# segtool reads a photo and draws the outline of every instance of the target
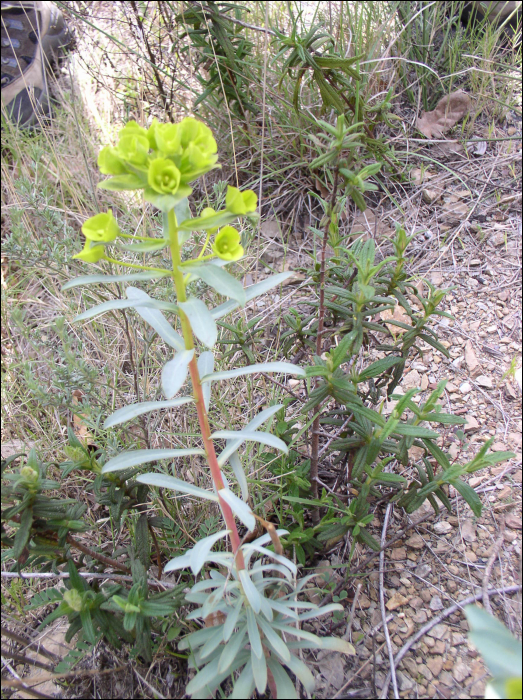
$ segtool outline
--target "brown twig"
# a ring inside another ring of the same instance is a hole
[[[482,599],[483,595],[483,591],[467,598],[451,606],[430,621],[413,636],[409,640],[400,650],[394,658],[394,667],[397,667],[400,662],[414,644],[436,625],[464,606],[475,602]],[[491,589],[486,592],[488,596],[503,594],[516,593],[522,590],[522,585],[512,585],[497,589]],[[390,671],[385,680],[383,688],[380,697],[387,698],[391,677]]]

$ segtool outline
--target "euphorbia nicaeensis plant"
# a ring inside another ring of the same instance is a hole
[[[257,429],[282,407],[265,408],[240,430],[212,430],[208,414],[214,383],[258,372],[274,372],[305,376],[301,368],[286,362],[271,362],[215,372],[213,349],[217,340],[217,320],[284,281],[291,273],[277,274],[245,289],[224,267],[244,256],[240,233],[229,224],[241,217],[256,217],[257,194],[228,186],[223,210],[203,209],[199,217],[192,218],[187,198],[193,192],[190,183],[217,166],[217,145],[209,128],[192,117],[175,124],[154,122],[147,130],[131,120],[120,132],[117,147],[103,147],[97,162],[102,173],[112,176],[98,185],[107,190],[142,190],[144,199],[163,212],[163,237],[137,237],[121,231],[111,210],[92,217],[82,225],[86,246],[76,257],[87,263],[106,261],[138,270],[129,274],[83,276],[67,283],[64,288],[85,284],[137,281],[169,276],[173,283],[173,301],[158,301],[133,285],[126,288],[126,298],[105,302],[77,316],[78,322],[114,309],[133,308],[173,351],[160,374],[164,401],[145,401],[120,408],[106,419],[104,428],[121,424],[143,414],[184,405],[198,417],[202,447],[189,445],[180,449],[140,449],[121,453],[104,464],[103,473],[196,455],[206,458],[213,489],[205,490],[161,471],[139,475],[137,481],[217,503],[223,516],[225,528],[197,542],[193,548],[166,564],[165,572],[189,568],[196,577],[208,562],[210,577],[196,582],[186,600],[199,606],[186,617],[206,623],[183,639],[178,648],[191,650],[190,664],[199,670],[187,687],[187,693],[209,698],[226,678],[234,674],[231,698],[246,698],[254,692],[264,693],[268,684],[273,697],[297,697],[289,670],[311,694],[314,689],[313,674],[293,650],[311,648],[354,653],[353,646],[338,638],[321,638],[302,628],[301,623],[342,608],[338,603],[320,607],[298,599],[310,577],[298,580],[296,564],[283,556],[279,536],[285,534],[255,514],[250,507],[248,487],[239,452],[246,441],[255,441],[287,453],[287,444],[272,434]],[[172,270],[119,261],[107,253],[110,245],[141,253],[170,248]],[[229,300],[212,309],[197,297],[191,282],[200,279]],[[253,532],[257,517],[268,532],[250,543],[240,538],[237,521]],[[193,231],[207,234],[196,259],[182,259],[183,245],[194,248]],[[221,469],[228,463],[238,483],[229,485]],[[192,395],[177,397],[190,376]],[[212,551],[215,544],[226,538],[231,545],[223,551]],[[175,330],[162,311],[177,319],[181,334]],[[221,452],[216,451],[215,440],[227,441]]]

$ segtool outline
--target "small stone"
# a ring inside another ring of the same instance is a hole
[[[471,563],[475,563],[477,560],[477,555],[472,551],[466,551],[464,555],[466,560]]]
[[[416,462],[422,459],[422,458],[425,454],[425,449],[421,447],[413,446],[408,450],[408,455],[412,462]]]
[[[441,521],[437,523],[433,526],[433,528],[435,533],[441,535],[446,534],[451,531],[452,531],[452,525],[449,523],[445,521]]]
[[[478,422],[475,417],[470,415],[465,415],[466,423],[464,427],[464,431],[466,432],[470,432],[478,429],[480,426]]]
[[[416,597],[411,598],[409,602],[409,606],[415,610],[419,609],[423,604],[423,600],[418,596],[414,596]]]
[[[448,453],[452,460],[456,460],[457,457],[459,453],[459,449],[456,443],[452,443],[449,448]]]
[[[478,385],[487,388],[493,388],[493,383],[491,378],[484,375],[479,375],[475,380]]]
[[[446,647],[445,642],[441,640],[437,640],[432,650],[433,655],[434,654],[440,654],[440,655],[444,654]]]
[[[479,365],[474,349],[470,340],[468,340],[465,345],[465,359],[467,366],[471,372],[475,370]]]
[[[486,684],[484,680],[477,680],[471,687],[470,692],[471,696],[483,698],[485,696],[485,692]]]
[[[427,188],[422,190],[422,197],[424,202],[428,204],[432,204],[440,198],[441,194],[441,190]]]
[[[433,596],[430,602],[429,607],[433,612],[443,609],[443,604],[440,596]]]
[[[421,378],[419,372],[416,370],[412,370],[407,373],[403,379],[402,384],[403,388],[406,389],[417,388],[420,384],[420,380]]]
[[[413,534],[406,542],[407,546],[413,549],[423,549],[425,546],[425,542],[422,537],[422,536],[418,534]]]
[[[412,620],[418,624],[423,624],[427,622],[427,614],[425,610],[420,610],[413,616]]]
[[[430,630],[426,633],[431,637],[435,639],[440,640],[448,636],[449,630],[447,626],[443,624],[437,624]]]
[[[364,594],[360,594],[360,596],[358,599],[358,605],[361,609],[365,610],[371,607],[371,602],[369,598]]]
[[[439,677],[440,682],[444,684],[446,686],[450,688],[454,686],[454,680],[451,674],[446,671],[442,671]]]
[[[428,374],[423,374],[421,379],[420,388],[424,391],[428,389],[429,383],[429,379],[427,375]]]
[[[513,514],[508,514],[505,521],[507,527],[513,529],[522,530],[522,518],[517,516]]]
[[[431,566],[425,563],[424,563],[415,568],[415,575],[421,578],[426,578],[431,572]]]
[[[387,601],[386,606],[389,611],[391,611],[403,606],[408,602],[408,598],[397,592]]]
[[[499,442],[494,442],[491,448],[492,452],[501,451],[505,451],[506,449],[505,445],[503,443]]]
[[[459,683],[463,682],[470,674],[470,671],[466,664],[460,661],[455,665],[453,669],[452,674],[455,680]]]
[[[436,655],[438,656],[434,656],[427,661],[427,665],[434,677],[438,677],[443,667],[443,660],[442,656]]]
[[[406,548],[404,547],[399,547],[391,550],[390,558],[394,561],[400,561],[405,559],[406,557]]]
[[[472,389],[472,385],[468,382],[464,382],[464,383],[460,385],[460,391],[463,395],[467,395]]]
[[[458,387],[454,384],[452,382],[448,382],[446,386],[446,390],[450,393],[454,393],[458,391]]]
[[[491,243],[495,246],[497,247],[505,245],[506,241],[506,234],[502,232],[499,232],[490,238]]]
[[[398,689],[403,692],[409,691],[413,689],[416,683],[409,677],[400,671],[396,671],[397,682],[398,684]]]
[[[426,664],[423,663],[418,665],[419,672],[427,681],[431,681],[433,678],[433,676],[430,670]]]
[[[430,590],[425,589],[421,591],[421,596],[423,600],[425,603],[429,603],[432,597]]]
[[[477,539],[476,531],[476,527],[471,520],[466,520],[463,524],[461,531],[462,536],[465,541],[470,542],[475,542]]]

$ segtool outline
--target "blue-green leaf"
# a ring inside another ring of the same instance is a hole
[[[185,350],[185,345],[183,340],[179,334],[175,331],[159,309],[145,307],[137,307],[136,311],[158,334],[166,343],[177,350],[181,351]],[[131,299],[152,299],[144,291],[129,286],[126,291],[127,296]]]
[[[112,191],[121,191],[141,189],[146,185],[146,173],[143,178],[136,174],[132,173],[128,173],[126,174],[122,174],[108,179],[104,181],[99,182],[97,186],[101,189]]]
[[[155,279],[171,275],[173,273],[167,270],[165,272],[155,271],[144,271],[136,273],[112,275],[99,274],[91,275],[83,275],[68,281],[61,287],[62,291],[79,286],[100,283],[107,284],[113,282],[122,282]]]
[[[245,525],[249,531],[253,531],[255,529],[256,521],[251,509],[246,503],[236,496],[233,492],[226,488],[218,490],[220,496],[230,507],[233,512],[241,521]]]
[[[159,239],[154,241],[140,241],[136,243],[132,244],[123,244],[121,243],[117,244],[118,248],[131,252],[137,252],[141,253],[157,251],[161,250],[165,248],[169,245],[169,241],[164,239]]]
[[[213,372],[214,366],[214,355],[212,351],[203,351],[198,358],[197,362],[198,372],[200,377]],[[211,384],[207,383],[202,386],[202,390],[206,411],[208,411],[210,402],[211,392]]]
[[[184,350],[176,353],[174,358],[166,363],[163,368],[161,379],[163,392],[167,399],[171,399],[182,387],[186,379],[188,372],[188,366],[194,355],[194,349],[189,350]]]
[[[218,292],[218,293],[236,300],[241,306],[245,306],[245,292],[241,283],[224,269],[212,264],[203,264],[201,265],[191,265],[183,268],[183,272],[189,272],[196,277],[200,278],[207,284]]]
[[[247,302],[258,296],[267,292],[285,281],[295,274],[292,272],[284,272],[272,276],[262,281],[248,287],[244,289],[245,295],[245,301]],[[228,301],[211,310],[212,317],[217,320],[239,307],[239,303],[235,301]]]
[[[207,491],[184,481],[168,475],[159,473],[147,473],[136,477],[136,481],[158,487],[171,489],[207,500],[218,502],[218,497],[214,491]],[[150,450],[158,452],[189,452],[202,454],[204,450]]]
[[[205,455],[204,450],[196,448],[188,449],[148,449],[123,452],[116,457],[109,460],[102,468],[102,473],[118,471],[156,460],[162,460],[181,457],[189,455]]]
[[[280,404],[270,407],[261,411],[247,424],[243,430],[250,431],[254,431],[279,410],[283,407]],[[218,465],[223,466],[233,453],[235,453],[242,443],[243,441],[241,438],[228,441],[225,448],[218,457]],[[203,385],[204,390],[211,383],[207,383]],[[231,466],[234,468],[231,460]]]
[[[255,441],[278,449],[288,455],[288,447],[284,441],[270,433],[258,431],[249,431],[245,430],[239,431],[217,431],[211,434],[211,439],[231,439],[245,441]]]
[[[233,378],[246,375],[263,372],[278,372],[301,376],[305,376],[305,372],[302,368],[290,363],[282,362],[267,362],[240,368],[209,374],[201,378],[202,383],[224,379]]]
[[[194,297],[190,297],[186,302],[179,302],[179,305],[189,319],[192,329],[197,338],[207,347],[212,348],[216,342],[218,333],[216,324],[210,312],[202,301]]]
[[[172,408],[195,401],[192,397],[183,397],[166,401],[153,401],[143,402],[126,406],[116,411],[105,420],[103,427],[106,429],[125,422],[145,413],[162,409]]]

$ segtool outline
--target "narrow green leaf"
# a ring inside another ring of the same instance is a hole
[[[199,573],[206,561],[209,553],[216,542],[230,534],[230,530],[222,530],[222,531],[206,537],[197,542],[194,547],[190,551],[190,567],[195,577]],[[223,639],[223,628],[219,631]]]
[[[429,413],[423,415],[423,420],[433,422],[444,424],[462,425],[466,424],[466,420],[460,416],[456,416],[452,414],[440,413]]]
[[[101,189],[112,191],[121,191],[143,189],[147,183],[146,181],[147,177],[145,173],[143,178],[136,174],[132,173],[128,173],[109,178],[109,179],[99,182],[97,186]]]
[[[198,372],[200,377],[213,372],[214,366],[214,355],[212,351],[204,351],[199,355],[197,362]],[[206,411],[208,411],[211,397],[211,384],[209,383],[202,386],[202,390]]]
[[[450,482],[461,495],[468,504],[476,517],[480,517],[482,510],[482,504],[479,496],[471,486],[465,482],[459,479],[455,479]]]
[[[399,423],[395,428],[393,432],[396,434],[407,436],[415,438],[436,439],[439,437],[439,434],[421,426],[416,426],[404,423]]]
[[[372,364],[364,370],[358,375],[358,382],[362,382],[374,377],[378,376],[385,372],[389,368],[402,362],[404,360],[399,357],[386,357]]]
[[[180,397],[182,398],[173,399],[169,401],[153,401],[143,402],[126,406],[116,411],[105,420],[103,427],[106,429],[133,419],[138,416],[152,411],[177,407],[194,401],[193,397]]]
[[[251,579],[247,570],[244,569],[237,572],[244,592],[252,609],[247,608],[247,612],[255,613],[258,614],[261,609],[261,603],[260,594]],[[256,624],[255,619],[253,624]]]
[[[107,473],[122,470],[152,461],[168,459],[181,457],[189,455],[201,455],[205,454],[204,450],[195,448],[190,449],[147,449],[124,452],[109,460],[102,468],[102,473]]]
[[[142,253],[159,251],[164,249],[169,245],[169,241],[164,239],[159,239],[156,241],[142,241],[132,244],[125,244],[121,243],[117,244],[118,248],[131,252]]]
[[[293,700],[298,698],[294,685],[282,665],[273,657],[268,657],[267,662],[272,674],[276,686],[277,694],[277,698],[284,698],[289,700]]]
[[[245,427],[243,430],[250,432],[254,431],[279,410],[283,407],[279,404],[263,410],[256,415]],[[229,440],[223,450],[218,457],[218,462],[219,466],[223,466],[229,458],[231,456],[236,452],[243,442],[242,438],[234,440]],[[209,385],[209,383],[204,385],[204,388]]]

